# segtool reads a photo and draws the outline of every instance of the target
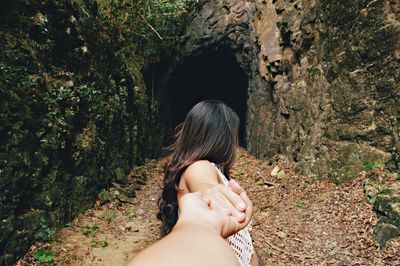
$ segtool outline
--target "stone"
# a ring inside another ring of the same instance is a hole
[[[389,240],[400,236],[400,229],[397,227],[391,224],[383,223],[379,223],[374,229],[373,235],[375,240],[382,247],[384,247],[387,241],[389,241]]]
[[[98,198],[100,205],[103,205],[107,203],[112,202],[113,198],[113,196],[110,192],[106,191],[101,191],[103,192],[99,193]]]
[[[127,203],[134,204],[135,202],[133,198],[130,198],[124,194],[120,193],[116,195],[116,198],[120,201],[124,203]]]
[[[279,170],[280,170],[278,166],[275,166],[271,172],[271,176],[276,177],[278,174]]]
[[[277,175],[277,178],[280,179],[284,179],[286,176],[284,170],[280,170]]]
[[[379,183],[375,182],[374,183],[371,179],[367,179],[364,183],[363,188],[364,194],[366,198],[367,202],[373,205],[375,203],[376,197],[376,196],[378,193],[381,185]]]
[[[131,231],[133,227],[134,228],[135,227],[135,223],[131,222],[127,223],[124,230],[127,231]]]
[[[386,220],[395,225],[400,227],[400,202],[391,202],[391,200],[390,196],[384,195],[378,195],[374,205],[375,210],[377,210],[380,214],[386,218]]]
[[[378,213],[382,220],[383,217],[385,221],[394,225],[400,227],[400,182],[396,182],[388,186],[383,186],[376,195],[376,198],[374,202],[374,208]]]
[[[278,237],[282,238],[286,238],[288,236],[285,232],[281,231],[280,231],[277,233]]]
[[[126,185],[129,182],[128,175],[126,175],[122,168],[117,168],[115,171],[115,177],[116,175],[115,179],[118,183]]]

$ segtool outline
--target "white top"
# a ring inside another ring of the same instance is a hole
[[[252,239],[250,234],[251,228],[251,221],[246,227],[235,234],[227,238],[226,240],[233,250],[239,261],[240,266],[249,266],[254,249],[252,243]],[[228,180],[215,164],[213,163],[218,172],[220,178],[224,185],[228,185]]]

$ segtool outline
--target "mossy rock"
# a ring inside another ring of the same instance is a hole
[[[391,224],[383,223],[379,223],[375,228],[373,234],[375,241],[377,241],[380,246],[383,247],[385,246],[386,242],[392,239],[400,236],[400,229],[397,227]]]
[[[122,168],[118,167],[115,171],[116,181],[121,184],[125,184],[124,185],[128,184],[129,178],[128,180],[128,175],[126,175],[126,174]]]
[[[391,159],[391,155],[383,152],[370,146],[360,145],[356,143],[341,143],[335,145],[334,150],[332,153],[334,156],[329,164],[330,164],[331,172],[329,175],[332,180],[337,183],[348,182],[361,175],[362,171],[369,171],[365,167],[366,163],[373,163],[376,168],[383,168],[387,162]]]
[[[35,211],[29,212],[20,217],[22,225],[23,228],[30,231],[34,231],[38,230],[41,226],[42,223],[47,221],[48,219],[48,213],[42,210],[37,210]]]
[[[99,193],[97,198],[99,201],[100,205],[104,205],[105,204],[113,201],[113,197],[109,191],[103,191]]]
[[[396,191],[388,189],[380,192],[378,192],[374,205],[374,209],[378,211],[380,215],[385,217],[385,220],[396,226],[400,227],[400,200],[399,191]]]
[[[23,231],[18,231],[14,233],[11,237],[8,242],[8,245],[5,247],[3,257],[0,257],[0,265],[15,265],[13,262],[22,254],[30,247],[31,243],[35,240],[34,237],[33,231],[25,230],[21,230]]]

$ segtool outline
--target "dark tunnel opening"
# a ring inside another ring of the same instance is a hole
[[[191,108],[197,103],[203,100],[210,99],[214,99],[223,101],[237,113],[240,119],[240,125],[239,138],[241,147],[246,147],[246,137],[245,133],[247,110],[248,88],[248,77],[244,72],[232,52],[226,51],[215,51],[185,58],[182,64],[178,67],[163,81],[160,102],[162,122],[166,134],[165,145],[170,142],[173,130],[177,125],[184,121],[186,115]],[[148,86],[153,86],[149,83]]]

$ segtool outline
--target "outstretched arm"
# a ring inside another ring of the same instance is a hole
[[[165,266],[174,265],[178,266],[191,265],[197,266],[204,265],[227,266],[238,265],[238,261],[232,250],[222,236],[235,233],[247,225],[238,223],[236,219],[217,209],[210,209],[210,201],[201,197],[199,193],[189,193],[181,197],[179,204],[181,212],[180,218],[171,233],[142,252],[128,265],[133,266]],[[252,207],[246,213],[246,221],[249,221],[252,214]],[[232,191],[238,191],[239,185],[233,183]],[[250,202],[246,194],[240,194],[246,202]]]

